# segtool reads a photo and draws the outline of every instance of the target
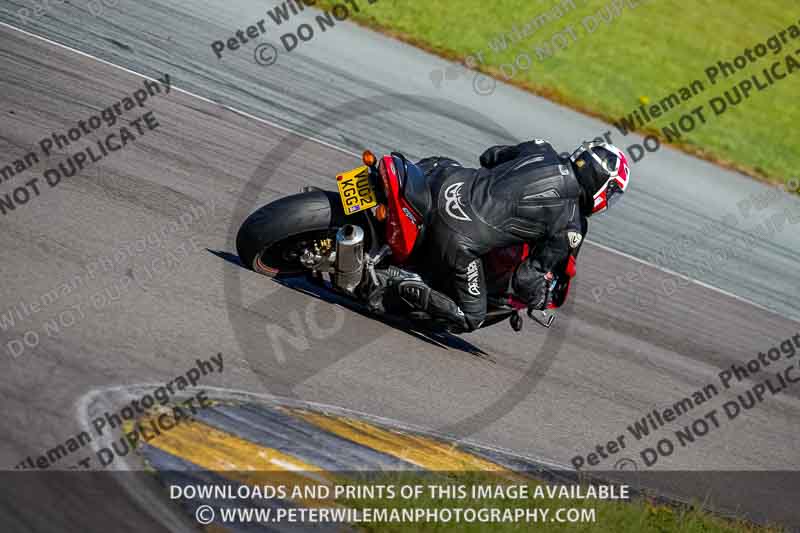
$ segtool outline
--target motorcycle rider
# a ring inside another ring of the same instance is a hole
[[[560,307],[565,301],[580,247],[588,229],[588,217],[605,211],[622,197],[629,184],[629,167],[624,152],[601,140],[585,142],[568,157],[561,157],[547,141],[537,139],[514,146],[493,146],[480,155],[481,169],[466,168],[455,160],[443,157],[425,158],[417,164],[427,176],[433,199],[433,207],[428,216],[426,235],[417,256],[425,263],[423,271],[432,273],[431,285],[427,284],[417,275],[394,267],[384,272],[384,290],[381,296],[384,309],[432,319],[455,333],[473,331],[483,323],[487,310],[487,282],[497,283],[490,268],[488,281],[484,261],[511,260],[517,265],[510,279],[499,279],[500,283],[507,283],[510,304],[519,309],[526,306],[537,310]]]

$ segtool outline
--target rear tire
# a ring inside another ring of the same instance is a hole
[[[325,191],[311,191],[282,198],[264,206],[251,214],[240,227],[236,241],[237,250],[242,266],[271,277],[282,275],[296,275],[307,271],[300,263],[286,258],[282,251],[287,246],[302,240],[328,238],[345,223],[345,215],[337,193]]]

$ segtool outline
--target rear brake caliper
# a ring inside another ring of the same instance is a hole
[[[310,247],[305,247],[302,252],[299,258],[300,263],[305,267],[313,271],[321,271],[326,272],[332,268],[335,258],[333,251],[333,239],[320,239],[312,241]]]

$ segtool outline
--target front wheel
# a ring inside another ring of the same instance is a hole
[[[338,195],[327,191],[314,191],[292,195],[275,201],[262,207],[250,215],[241,226],[237,235],[236,244],[238,254],[242,265],[257,272],[272,277],[279,275],[295,275],[308,271],[299,260],[304,250],[322,246],[333,246],[336,231],[345,223],[345,216]]]

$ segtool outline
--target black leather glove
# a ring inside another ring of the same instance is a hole
[[[460,167],[460,163],[452,159],[445,157],[437,156],[435,157],[430,157],[422,159],[415,164],[420,168],[424,175],[430,179],[443,169],[455,166]]]
[[[552,272],[544,272],[540,263],[535,260],[529,260],[524,262],[518,266],[514,274],[512,282],[512,288],[516,298],[526,303],[528,307],[538,310],[544,310],[548,304],[553,276]]]

